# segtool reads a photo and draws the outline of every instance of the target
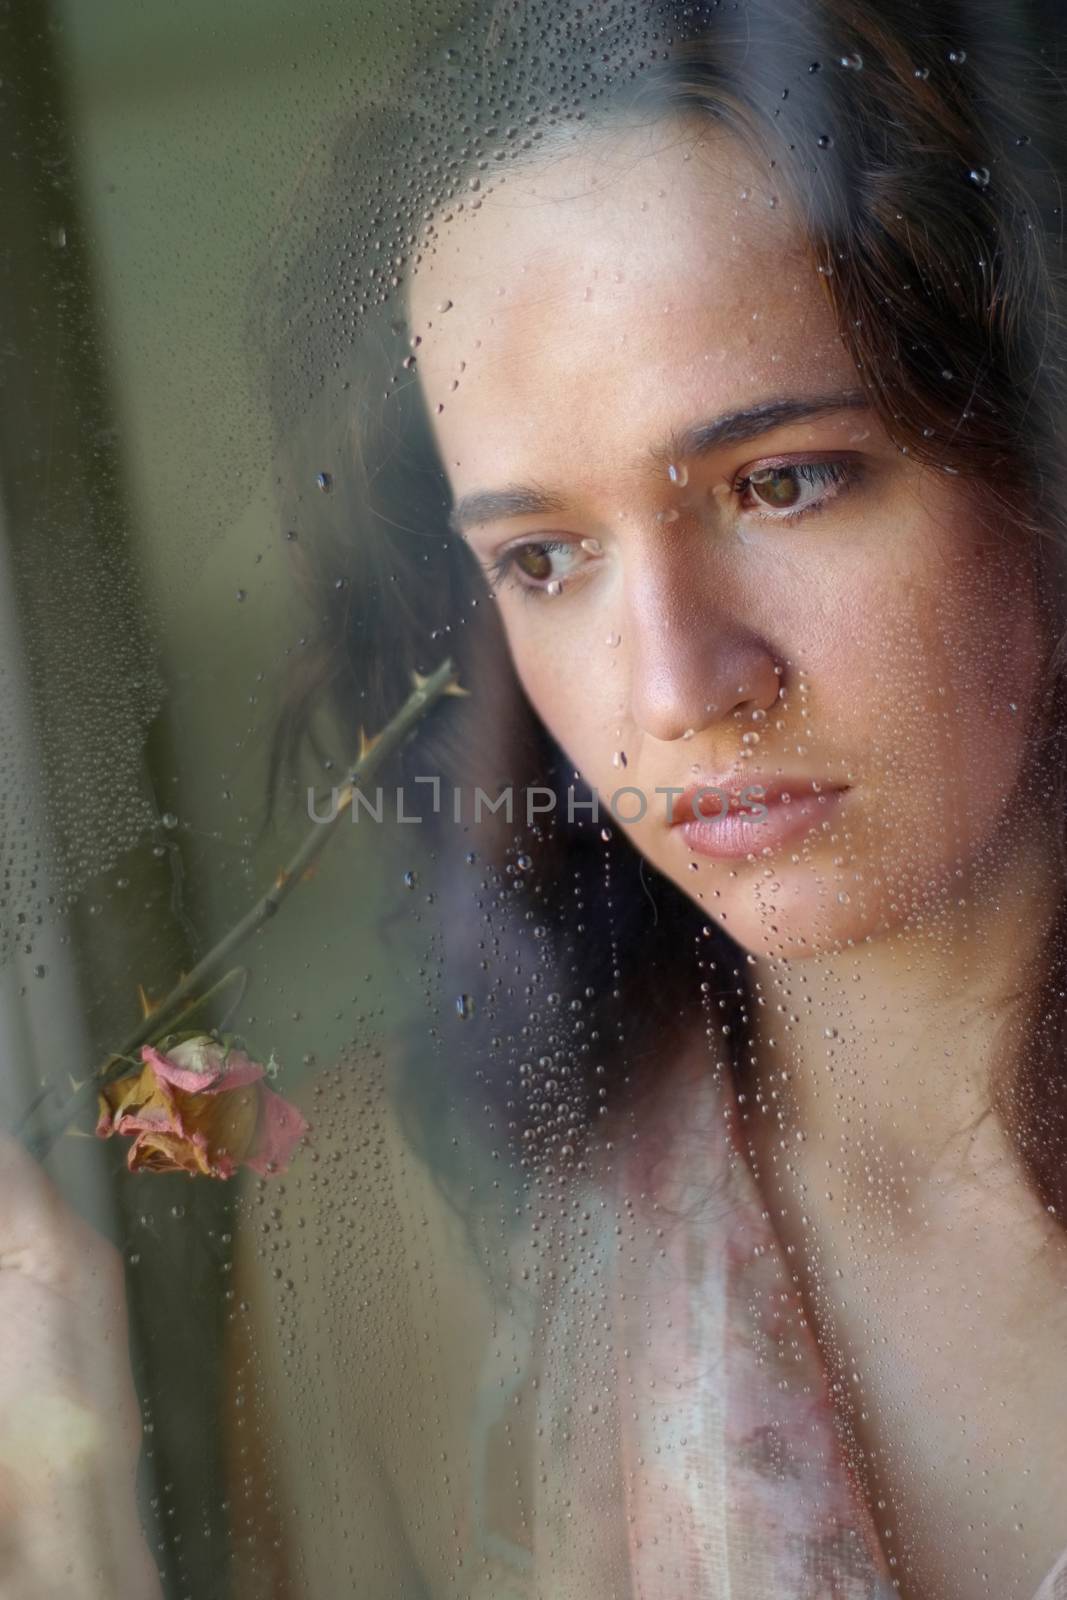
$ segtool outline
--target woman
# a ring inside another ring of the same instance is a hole
[[[512,1132],[520,1181],[506,1281],[521,1279],[539,1221],[569,1269],[541,1277],[505,1400],[544,1362],[533,1434],[553,1438],[511,1510],[510,1584],[528,1551],[530,1593],[1031,1595],[1067,1563],[1067,1452],[1047,1398],[1067,1345],[1062,1038],[1062,549],[1057,82],[996,16],[893,3],[644,10],[641,33],[620,15],[498,11],[482,76],[470,35],[420,70],[376,137],[366,128],[340,153],[389,151],[365,191],[405,202],[374,221],[385,262],[345,281],[393,362],[356,403],[358,459],[372,510],[346,564],[336,534],[315,596],[341,585],[331,668],[345,718],[375,726],[448,641],[473,698],[408,757],[408,777],[444,770],[468,795],[490,776],[555,795],[531,842],[460,835],[446,800],[434,839],[441,860],[524,851],[559,1004],[590,1005],[594,1052],[506,1050],[527,1020],[517,1000],[502,1033],[499,1003],[475,1092]],[[639,852],[604,891],[598,826],[565,810],[572,784],[619,800],[607,822]],[[285,305],[305,369],[314,319],[293,322],[330,250],[319,231]],[[334,486],[321,517],[350,516],[355,485],[341,444],[323,453]],[[447,992],[471,988],[476,959],[452,910]],[[292,515],[301,542],[322,549],[309,494]],[[449,1177],[447,1140],[423,1136],[436,1175]],[[614,1228],[660,1242],[620,1257]],[[501,1553],[500,1515],[471,1544]],[[466,903],[459,887],[439,868],[445,903]],[[410,604],[403,619],[384,607],[391,586]],[[460,1194],[473,1136],[451,1171]],[[414,1556],[428,1574],[436,1533]],[[610,960],[594,925],[617,932]],[[415,1440],[397,1477],[411,1483]]]
[[[407,811],[424,798],[442,942],[429,944],[444,996],[458,996],[462,1049],[418,1019],[400,1099],[372,1049],[317,1086],[316,1159],[256,1206],[264,1234],[243,1262],[234,1469],[240,1593],[543,1597],[796,1596],[1049,1600],[1067,1573],[1067,1448],[1055,1401],[1067,1343],[1063,1014],[1061,387],[1055,77],[992,13],[968,10],[968,34],[927,5],[738,6],[495,10],[414,71],[412,90],[339,148],[339,178],[366,184],[317,229],[279,307],[295,358],[277,387],[288,407],[355,314],[362,391],[324,392],[335,427],[357,425],[358,452],[315,431],[315,467],[298,454],[294,548],[316,550],[314,604],[337,615],[279,733],[277,768],[327,691],[347,723],[375,727],[447,649],[470,692],[404,750]],[[413,779],[443,770],[462,797],[512,784],[518,822],[435,809]],[[370,323],[377,325],[387,375],[369,377]],[[598,792],[608,816],[566,807]],[[357,491],[373,513],[350,532]]]

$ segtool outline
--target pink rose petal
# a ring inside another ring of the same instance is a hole
[[[236,1049],[225,1052],[224,1048],[213,1041],[193,1039],[174,1047],[165,1056],[148,1044],[141,1048],[142,1059],[151,1065],[159,1079],[192,1094],[210,1094],[242,1087],[262,1079],[265,1070],[262,1064],[252,1061],[243,1051]]]
[[[259,1175],[267,1176],[269,1166],[275,1172],[284,1171],[297,1144],[308,1128],[308,1124],[296,1107],[279,1095],[264,1086],[261,1092],[262,1102],[254,1147],[245,1157],[244,1164]]]

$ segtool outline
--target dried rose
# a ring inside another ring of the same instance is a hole
[[[241,1050],[202,1033],[160,1049],[147,1045],[141,1047],[142,1070],[106,1085],[99,1094],[100,1111],[96,1131],[101,1138],[116,1134],[133,1138],[128,1160],[129,1171],[184,1172],[229,1179],[241,1164],[262,1175],[283,1171],[307,1124],[297,1109],[264,1084],[265,1067]]]

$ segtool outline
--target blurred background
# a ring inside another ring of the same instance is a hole
[[[142,1016],[139,988],[159,1000],[268,886],[310,826],[301,810],[262,830],[267,745],[285,676],[303,635],[277,503],[266,402],[247,361],[252,280],[304,165],[324,143],[354,89],[420,43],[418,28],[385,4],[279,0],[38,2],[0,7],[0,103],[5,193],[0,311],[0,819],[0,1116],[12,1127],[45,1086],[61,1094],[118,1044]],[[127,1260],[136,1370],[147,1422],[142,1506],[172,1595],[225,1595],[227,1523],[217,1385],[238,1184],[190,1183],[184,1176],[120,1176],[126,1150],[79,1132],[60,1139],[47,1164],[72,1201],[119,1244]],[[276,1088],[299,1099],[302,1081],[354,1039],[391,1033],[428,999],[404,984],[374,938],[374,922],[420,848],[409,829],[397,850],[363,827],[332,842],[323,878],[304,885],[240,959],[250,968],[247,992],[227,1024],[282,1067]]]

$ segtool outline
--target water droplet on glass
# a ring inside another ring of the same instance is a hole
[[[34,978],[42,978],[46,976],[47,968],[43,965],[35,965],[32,970]]]
[[[854,70],[861,70],[863,66],[863,57],[857,52],[853,52],[840,58],[840,64],[842,68]]]
[[[450,310],[453,305],[453,300],[447,299],[438,304],[437,309],[439,313],[444,313]]]
[[[685,486],[688,482],[688,470],[684,463],[680,464],[671,463],[668,467],[668,476],[671,481],[679,486]]]
[[[819,148],[824,149],[831,147],[833,142],[831,136],[823,134],[817,137],[817,144]]]
[[[930,75],[929,67],[918,67],[914,69],[913,76],[917,79],[924,81],[928,79]]]
[[[627,758],[625,752],[620,750],[615,752],[612,759],[614,767],[627,767]]]
[[[669,525],[679,520],[680,514],[676,508],[669,508],[656,514],[656,521],[662,525]]]
[[[948,56],[949,62],[955,65],[961,65],[967,61],[967,54],[965,50],[961,49],[954,49],[949,51]]]
[[[545,584],[545,592],[550,595],[555,596],[559,595],[562,590],[562,582],[558,579],[552,579]]]
[[[592,537],[585,537],[580,542],[581,548],[588,553],[595,554],[600,553],[602,546],[598,538]]]
[[[457,1015],[463,1021],[469,1020],[475,1015],[475,1003],[472,997],[466,994],[461,994],[455,1001]]]
[[[405,887],[409,889],[413,889],[417,886],[418,880],[418,874],[413,870],[410,869],[404,872],[402,880]]]
[[[978,187],[984,189],[989,185],[991,175],[989,169],[985,167],[977,167],[970,170],[968,175],[970,180]]]
[[[519,871],[526,872],[533,868],[533,858],[528,854],[520,854],[516,860],[516,865]]]
[[[621,642],[621,633],[613,632],[607,635],[605,642],[609,648],[617,648]]]
[[[161,825],[166,829],[175,829],[178,825],[178,818],[173,812],[164,812],[161,817]]]
[[[322,471],[316,475],[315,482],[320,491],[327,493],[331,491],[333,486],[332,476],[328,472]]]

